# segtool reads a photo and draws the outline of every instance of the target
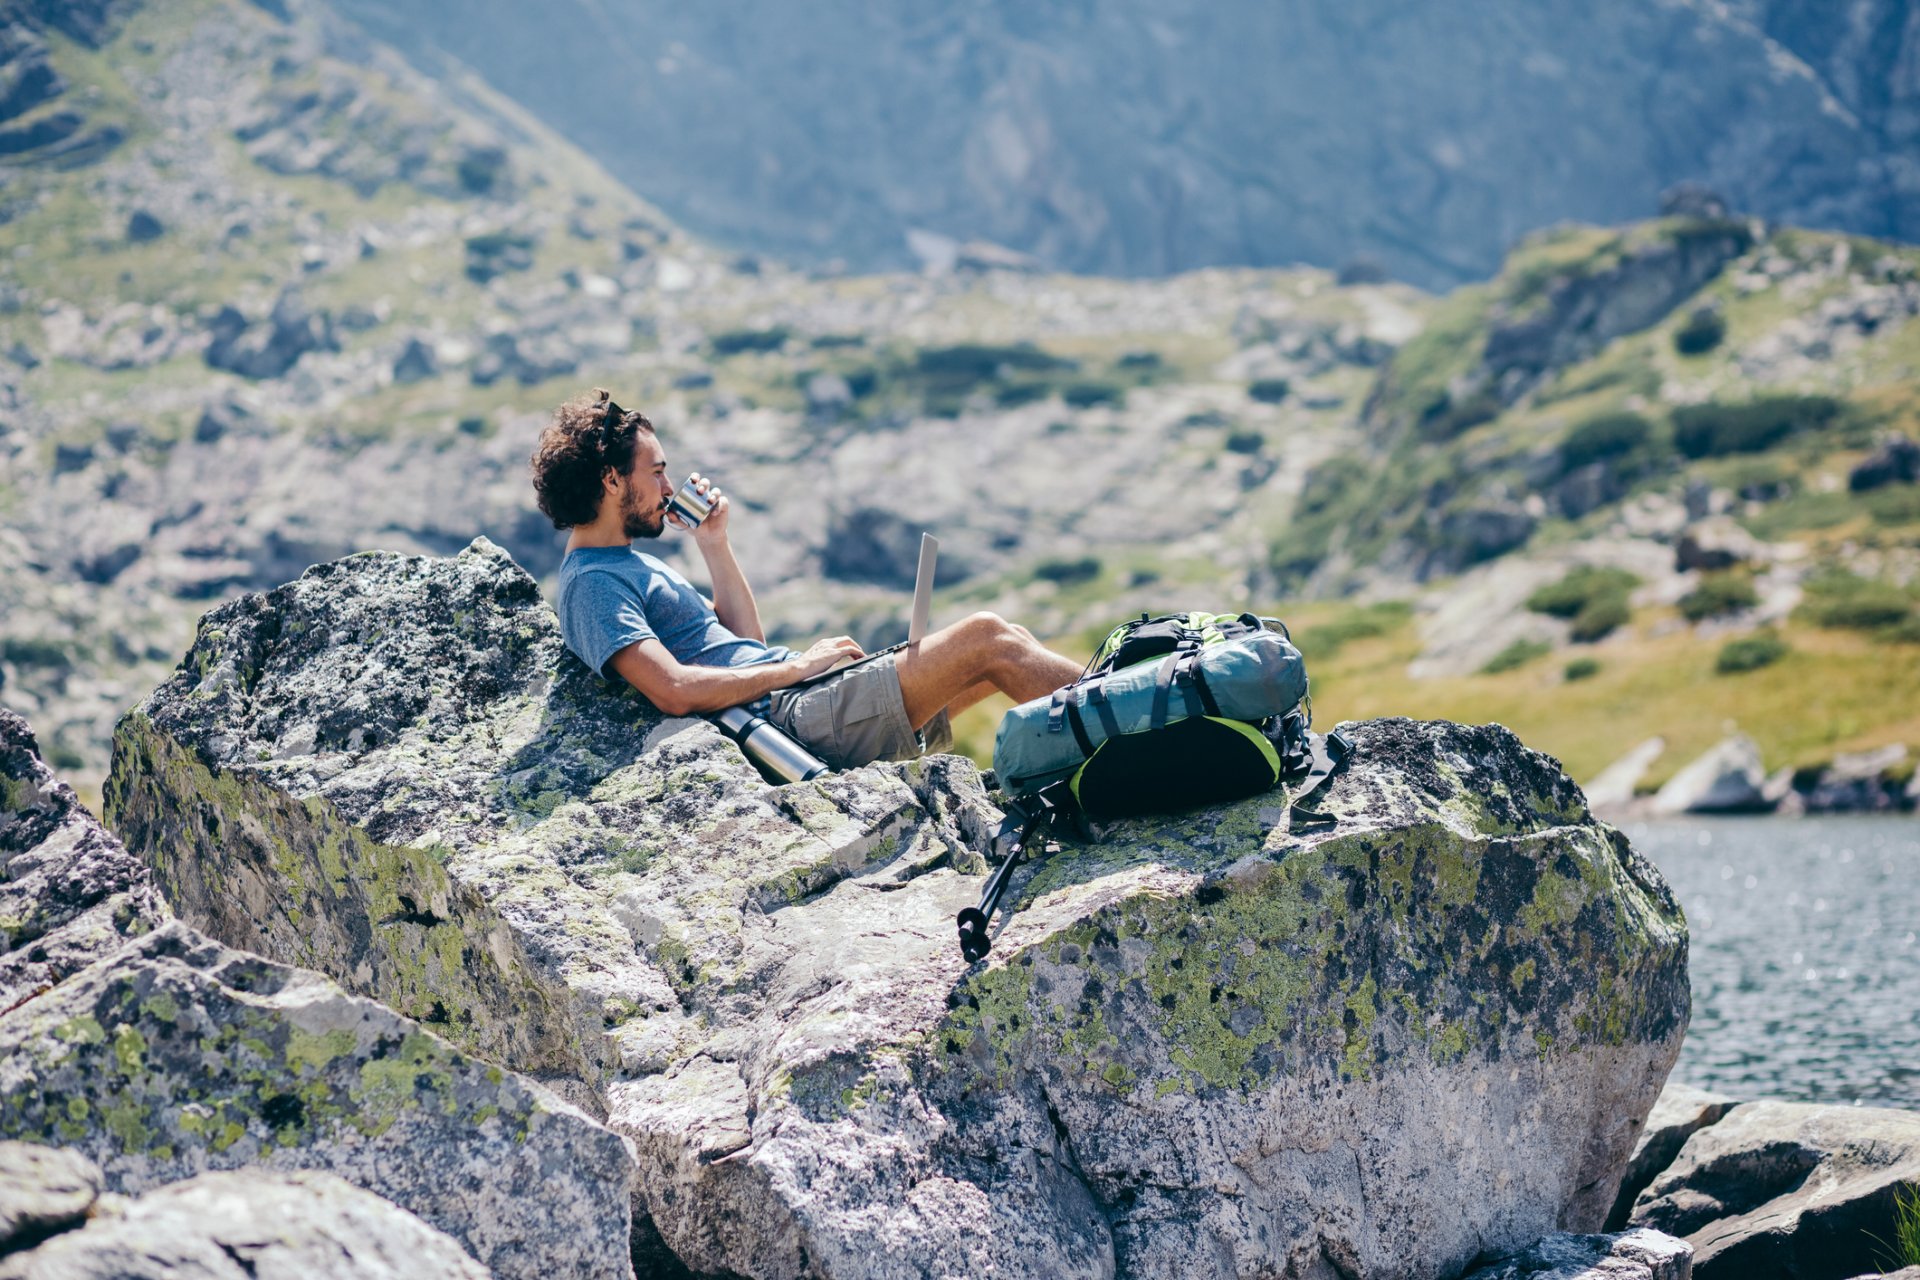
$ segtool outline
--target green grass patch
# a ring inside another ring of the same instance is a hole
[[[1295,642],[1309,662],[1330,657],[1352,642],[1361,639],[1390,635],[1402,628],[1412,615],[1412,605],[1404,601],[1383,601],[1351,608],[1327,621],[1302,627],[1294,634]]]

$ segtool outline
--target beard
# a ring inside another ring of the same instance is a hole
[[[623,513],[623,530],[626,537],[654,539],[662,536],[665,526],[665,510],[663,506],[648,509],[641,507],[637,501],[629,501]]]

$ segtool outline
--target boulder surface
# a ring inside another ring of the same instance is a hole
[[[489,1271],[467,1256],[457,1243],[410,1213],[333,1175],[312,1171],[287,1174],[214,1173],[166,1186],[136,1200],[113,1203],[79,1229],[63,1232],[34,1249],[0,1259],[0,1280],[401,1280],[414,1276],[439,1280],[488,1280]]]
[[[435,1035],[320,976],[232,950],[175,921],[156,930],[0,1018],[0,1138],[62,1145],[99,1163],[109,1190],[134,1194],[208,1170],[320,1170],[335,1173],[402,1206],[453,1236],[502,1277],[629,1276],[630,1157],[621,1139],[535,1084],[459,1052]]]
[[[121,722],[107,792],[110,820],[157,873],[177,911],[224,941],[322,970],[499,1062],[565,1083],[636,1144],[650,1226],[693,1270],[755,1276],[1449,1276],[1558,1230],[1596,1230],[1680,1044],[1688,1014],[1685,922],[1658,872],[1588,810],[1560,767],[1499,728],[1389,720],[1351,725],[1357,757],[1315,800],[1335,823],[1295,832],[1283,790],[1213,810],[1124,824],[1019,870],[993,954],[971,967],[958,954],[952,918],[975,899],[1000,814],[969,761],[943,756],[772,788],[705,722],[663,719],[629,689],[608,687],[566,653],[532,578],[480,539],[455,558],[358,555],[210,611],[178,672]]]

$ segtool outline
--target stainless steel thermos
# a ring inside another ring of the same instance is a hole
[[[796,741],[764,719],[743,707],[734,707],[714,714],[709,718],[754,761],[784,781],[791,782],[809,780],[829,772],[827,764],[809,752]]]

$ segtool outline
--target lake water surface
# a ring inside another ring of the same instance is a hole
[[[1622,831],[1664,872],[1687,916],[1691,933],[1692,1021],[1674,1078],[1744,1099],[1764,1097],[1920,1108],[1920,826],[1915,817],[1836,817],[1796,819],[1696,819],[1622,824]]]

